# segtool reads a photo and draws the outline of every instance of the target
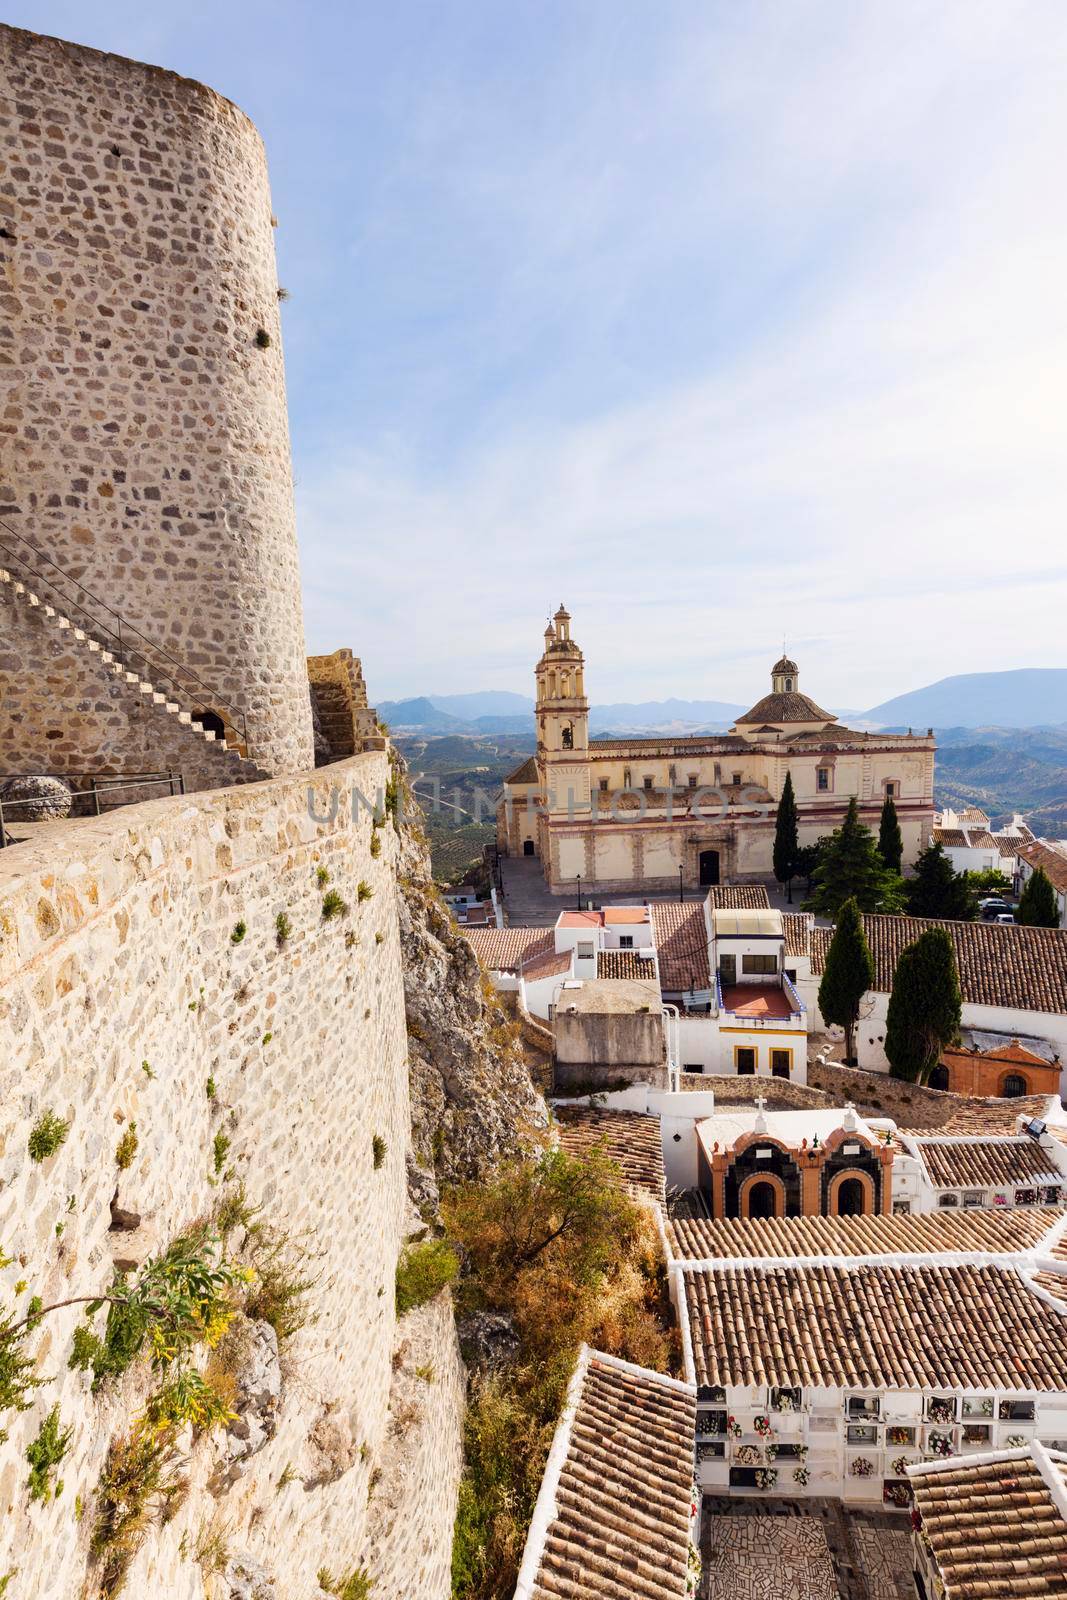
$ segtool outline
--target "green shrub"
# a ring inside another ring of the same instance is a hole
[[[263,349],[269,348],[271,344],[271,336],[263,327],[257,329],[255,337],[255,343],[258,348]]]
[[[346,914],[349,908],[347,903],[336,889],[330,889],[324,896],[322,902],[322,915],[325,920],[330,920],[336,917]]]
[[[236,945],[241,943],[245,938],[247,931],[247,925],[243,920],[239,920],[235,925],[231,933],[230,939],[232,944]]]
[[[42,1162],[56,1152],[63,1144],[67,1136],[71,1125],[69,1120],[64,1120],[56,1116],[50,1111],[45,1111],[37,1120],[28,1136],[28,1150],[31,1160],[36,1163]]]
[[[330,874],[328,869],[324,866],[319,866],[316,870],[316,879],[317,885],[321,890],[330,882]]]
[[[373,858],[379,858],[381,851],[381,841],[378,833],[375,828],[372,832],[370,842],[370,853]]]
[[[55,1404],[42,1423],[36,1439],[27,1447],[26,1457],[31,1469],[27,1482],[30,1498],[36,1501],[47,1502],[62,1492],[62,1479],[52,1483],[52,1473],[66,1455],[74,1428],[61,1429],[59,1407]]]
[[[257,1210],[248,1224],[241,1254],[253,1269],[254,1278],[245,1303],[245,1313],[250,1319],[267,1321],[274,1329],[281,1346],[313,1319],[308,1304],[308,1296],[319,1280],[319,1274],[307,1270],[310,1252],[306,1238],[293,1235],[260,1219]]]
[[[381,945],[385,939],[385,934],[378,930],[375,934],[375,941],[376,945]]]
[[[363,903],[373,897],[373,888],[364,880],[360,878],[357,888],[357,898],[359,903]]]
[[[205,1091],[208,1099],[213,1102],[216,1097],[217,1091],[216,1082],[213,1076],[209,1076],[206,1082]]]
[[[126,1170],[131,1164],[139,1146],[136,1121],[131,1121],[129,1127],[122,1136],[116,1147],[115,1154],[116,1164],[120,1170]]]
[[[375,1170],[380,1169],[384,1163],[388,1148],[387,1141],[376,1132],[372,1139],[373,1166]]]
[[[222,1172],[231,1144],[230,1138],[220,1130],[215,1136],[213,1142],[213,1157],[214,1171],[217,1176]]]
[[[406,1248],[397,1263],[395,1291],[397,1316],[401,1316],[430,1300],[457,1277],[460,1261],[446,1240],[430,1240]]]
[[[286,912],[282,911],[277,914],[275,921],[276,938],[279,944],[283,944],[290,939],[292,931],[290,920]]]

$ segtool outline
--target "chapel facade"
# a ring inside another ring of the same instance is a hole
[[[935,744],[933,732],[893,734],[848,729],[801,691],[798,664],[784,654],[771,668],[771,689],[724,734],[590,739],[584,655],[571,635],[571,617],[562,604],[544,632],[544,648],[535,670],[537,752],[508,777],[498,815],[498,840],[503,853],[539,857],[551,892],[591,894],[671,892],[729,882],[761,881],[771,876],[776,807],[788,772],[796,795],[800,844],[812,844],[842,823],[851,796],[857,796],[861,820],[876,830],[886,795],[894,799],[904,843],[904,862],[911,863],[930,838],[934,815],[933,786]]]

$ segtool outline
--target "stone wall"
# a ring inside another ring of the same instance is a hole
[[[843,1104],[841,1100],[836,1101],[820,1087],[798,1083],[783,1079],[751,1076],[695,1074],[680,1075],[680,1088],[684,1091],[702,1092],[712,1089],[717,1108],[733,1105],[752,1105],[758,1097],[765,1099],[768,1109],[801,1109]]]
[[[893,1078],[886,1073],[846,1067],[817,1058],[808,1063],[808,1081],[831,1096],[834,1103],[840,1105],[850,1099],[862,1113],[892,1117],[902,1128],[920,1128],[934,1130],[949,1121],[957,1112],[972,1108],[978,1103],[974,1098],[932,1089]],[[1042,1116],[1044,1108],[1043,1098],[1030,1098],[1013,1101],[985,1100],[985,1104]]]
[[[365,1563],[382,1597],[408,1593],[445,1600],[462,1383],[446,1305],[426,1313],[411,1347],[434,1364],[438,1381],[425,1387],[424,1422],[396,1429],[397,1377],[393,1275],[409,1217],[405,1166],[410,1144],[407,1047],[395,865],[402,847],[388,823],[372,838],[370,819],[341,806],[330,823],[310,819],[307,784],[324,818],[332,782],[373,795],[386,784],[388,754],[366,753],[308,779],[279,780],[183,799],[156,801],[80,822],[45,824],[33,842],[0,853],[0,1243],[12,1264],[0,1272],[0,1311],[95,1290],[109,1282],[113,1262],[163,1246],[241,1180],[268,1224],[286,1230],[314,1279],[309,1322],[283,1351],[278,1430],[217,1499],[206,1491],[226,1443],[216,1434],[188,1444],[192,1492],[172,1522],[152,1532],[129,1574],[126,1593],[202,1600],[207,1579],[194,1553],[212,1527],[225,1528],[229,1548],[276,1583],[271,1598],[315,1596],[320,1566],[339,1574]],[[11,1436],[0,1448],[0,1574],[18,1568],[6,1600],[74,1600],[93,1573],[87,1556],[96,1487],[110,1440],[130,1428],[150,1382],[141,1365],[97,1395],[66,1365],[79,1308],[48,1315],[30,1343],[46,1382],[28,1413],[0,1418]],[[25,1450],[53,1402],[74,1432],[58,1501],[30,1504]],[[28,1159],[27,1136],[43,1110],[71,1121],[65,1144],[40,1165]],[[115,1145],[135,1121],[139,1148],[129,1170],[118,1172]],[[325,920],[320,868],[349,905],[346,914]],[[111,1231],[114,1200],[143,1219],[134,1233]],[[215,1173],[214,1138],[221,1132],[231,1141],[221,1176]],[[218,1576],[209,1591],[227,1600],[232,1590]],[[371,1143],[376,1133],[386,1147],[377,1167]],[[278,939],[278,913],[289,918],[289,937]],[[376,1499],[388,1489],[388,1519]]]
[[[0,25],[0,517],[40,546],[41,558],[0,527],[0,565],[41,568],[66,597],[66,612],[80,600],[99,625],[111,605],[153,641],[159,677],[166,650],[207,685],[185,708],[247,713],[251,754],[270,772],[307,770],[312,754],[270,196],[263,144],[248,117],[214,91],[166,71]],[[40,631],[19,637],[17,666],[0,670],[0,695],[15,727],[36,728],[42,680],[52,665]],[[76,759],[82,769],[123,754],[121,737],[97,746],[102,724],[89,717]],[[74,678],[51,703],[52,718],[83,712],[81,687]],[[45,566],[57,561],[71,581]]]

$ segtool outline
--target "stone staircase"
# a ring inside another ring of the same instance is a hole
[[[172,697],[173,691],[166,693],[123,661],[116,646],[108,647],[35,591],[14,572],[0,566],[0,590],[6,589],[12,598],[35,612],[42,624],[67,635],[93,657],[99,669],[124,683],[132,694],[138,695],[164,715],[174,718],[177,725],[188,730],[188,738],[214,746],[224,760],[220,767],[220,781],[224,783],[246,783],[270,777],[270,773],[261,768],[249,757],[247,747],[241,742],[221,737],[195,720],[193,714]]]
[[[342,760],[356,753],[355,734],[351,709],[343,687],[338,683],[320,681],[309,684],[318,719],[318,724],[333,761]]]

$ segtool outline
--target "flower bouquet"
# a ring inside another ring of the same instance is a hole
[[[929,1418],[934,1421],[944,1423],[953,1421],[955,1408],[951,1401],[941,1400],[935,1400],[930,1402],[928,1413]]]
[[[736,1451],[734,1458],[735,1464],[744,1466],[757,1465],[762,1461],[762,1453],[758,1446],[750,1444],[741,1445]]]
[[[734,1437],[741,1437],[744,1429],[734,1416],[729,1416],[727,1426],[729,1434]]]
[[[891,1471],[895,1477],[904,1478],[907,1466],[911,1464],[919,1458],[910,1458],[902,1454],[891,1462]]]
[[[771,1409],[776,1412],[784,1414],[791,1413],[795,1410],[795,1406],[793,1398],[788,1392],[781,1392],[772,1397],[772,1402]]]
[[[1012,1435],[1007,1438],[1006,1443],[1006,1447],[1010,1449],[1020,1448],[1025,1445],[1027,1441],[1023,1435]]]
[[[903,1508],[910,1506],[912,1499],[911,1487],[906,1483],[886,1483],[883,1488],[883,1502]]]
[[[914,1443],[914,1429],[898,1426],[892,1426],[887,1429],[887,1445],[910,1445]]]
[[[874,1463],[868,1458],[860,1456],[853,1459],[849,1467],[849,1475],[865,1479],[874,1476]]]
[[[758,1469],[755,1475],[755,1479],[756,1487],[763,1489],[775,1487],[778,1477],[778,1473],[776,1469]]]
[[[805,1466],[800,1466],[793,1470],[793,1481],[801,1486],[806,1486],[810,1479],[810,1470]]]
[[[765,1415],[757,1415],[753,1420],[753,1427],[755,1432],[762,1437],[770,1436],[773,1431],[769,1416]]]
[[[936,1431],[931,1431],[928,1441],[928,1450],[933,1454],[940,1457],[948,1457],[954,1455],[954,1450],[951,1438],[947,1435]]]

